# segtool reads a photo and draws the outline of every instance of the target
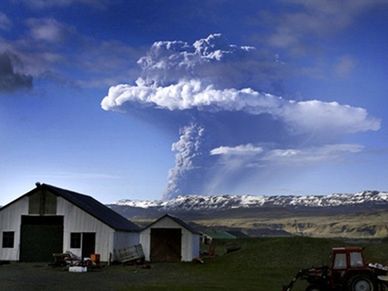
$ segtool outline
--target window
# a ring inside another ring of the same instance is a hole
[[[337,253],[335,256],[334,264],[333,268],[336,269],[345,269],[346,267],[346,254],[344,253]]]
[[[80,248],[81,246],[81,233],[71,233],[70,242],[70,248]]]
[[[5,248],[13,248],[14,246],[14,232],[3,232],[3,236],[2,247]]]
[[[361,252],[351,252],[350,255],[350,263],[351,267],[363,267],[363,261],[362,257]]]

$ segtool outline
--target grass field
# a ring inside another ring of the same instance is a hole
[[[282,285],[288,282],[300,268],[327,263],[331,247],[338,246],[360,245],[366,247],[365,254],[369,262],[379,262],[388,265],[388,241],[347,242],[328,239],[294,237],[290,238],[276,238],[246,239],[237,241],[242,246],[241,250],[228,254],[224,254],[222,242],[217,247],[218,256],[212,259],[207,259],[204,264],[194,263],[164,263],[152,264],[150,269],[143,269],[133,266],[124,266],[118,265],[105,268],[98,272],[82,273],[72,273],[66,272],[59,268],[54,269],[44,264],[36,264],[14,263],[7,265],[0,265],[0,290],[159,290],[255,290],[272,291],[281,290]],[[305,285],[301,283],[296,286],[295,290],[304,290]]]

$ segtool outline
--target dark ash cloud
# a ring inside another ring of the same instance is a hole
[[[169,171],[167,188],[163,198],[168,199],[173,198],[185,191],[193,191],[188,189],[193,185],[193,178],[198,171],[198,170],[202,171],[202,155],[201,146],[205,129],[197,124],[192,123],[180,129],[180,136],[178,141],[172,144],[171,150],[175,153],[175,166]]]
[[[0,92],[6,92],[13,91],[21,89],[28,89],[32,88],[32,83],[33,79],[32,76],[21,73],[16,72],[15,69],[14,63],[17,57],[7,52],[5,52],[0,54]]]
[[[267,40],[270,45],[277,48],[286,49],[296,53],[302,53],[314,46],[314,41],[323,36],[328,36],[336,34],[344,30],[354,23],[357,18],[363,13],[371,9],[375,9],[388,4],[387,0],[376,0],[372,1],[366,0],[345,0],[341,1],[321,0],[310,1],[300,0],[282,0],[287,4],[293,6],[292,10],[282,13],[262,13],[262,19],[264,19],[274,28],[272,33]]]

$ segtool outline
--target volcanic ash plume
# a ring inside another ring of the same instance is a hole
[[[249,191],[266,184],[271,179],[278,181],[281,174],[283,179],[292,179],[295,173],[313,165],[320,165],[332,161],[342,161],[346,156],[356,155],[363,150],[363,145],[343,143],[345,136],[371,131],[380,130],[381,120],[370,115],[366,109],[332,101],[325,101],[308,98],[296,100],[280,95],[279,86],[285,80],[295,77],[291,73],[300,70],[286,69],[287,64],[259,47],[236,45],[228,42],[226,38],[217,33],[191,43],[179,40],[155,42],[146,54],[137,61],[141,71],[136,80],[110,87],[107,95],[100,104],[104,110],[126,112],[150,122],[163,125],[174,130],[180,129],[180,136],[178,141],[172,144],[172,150],[175,154],[175,165],[168,173],[167,188],[164,193],[164,198],[168,199],[180,195],[199,193],[213,194],[218,192],[243,191],[245,182],[251,183]]]
[[[188,183],[187,179],[191,174],[192,171],[198,170],[198,163],[201,158],[201,153],[200,148],[204,132],[204,128],[194,123],[193,123],[180,129],[180,136],[178,141],[172,144],[172,151],[175,152],[175,166],[169,171],[168,178],[168,183],[166,191],[164,195],[164,199],[170,199],[180,194],[183,194],[183,191],[187,191]]]

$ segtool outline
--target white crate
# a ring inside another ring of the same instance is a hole
[[[77,266],[70,266],[69,268],[69,272],[87,272],[87,267]]]

